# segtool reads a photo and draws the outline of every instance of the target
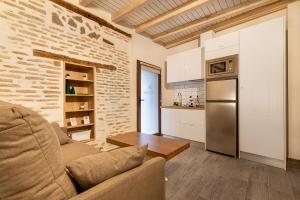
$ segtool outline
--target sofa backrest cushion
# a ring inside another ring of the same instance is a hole
[[[67,135],[61,128],[58,123],[54,122],[52,122],[51,125],[55,132],[59,140],[61,146],[62,145],[67,144],[67,143],[71,143],[72,141]]]
[[[0,188],[0,199],[47,199],[64,200],[76,195],[76,191],[65,171],[61,155],[60,145],[58,139],[49,123],[37,113],[23,107],[6,103],[0,101]]]
[[[112,152],[106,152],[95,154],[89,155],[70,162],[67,166],[68,169],[71,174],[80,187],[84,190],[88,189],[108,179],[141,165],[147,152],[147,145],[139,147],[134,146],[130,147],[127,147],[111,151]]]

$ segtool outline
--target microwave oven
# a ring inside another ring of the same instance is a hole
[[[234,55],[230,56],[209,60],[206,63],[206,79],[216,78],[233,77],[237,77],[238,75],[238,55]]]

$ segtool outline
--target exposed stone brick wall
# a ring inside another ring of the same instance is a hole
[[[97,139],[103,139],[110,134],[115,134],[132,130],[131,124],[130,101],[130,73],[129,69],[130,63],[130,39],[125,36],[106,27],[100,26],[95,22],[81,16],[55,4],[46,0],[0,0],[0,23],[1,27],[0,36],[0,99],[23,105],[31,108],[39,112],[50,121],[57,121],[63,124],[63,66],[61,62],[43,58],[35,57],[31,54],[33,49],[38,49],[89,61],[106,64],[111,64],[117,67],[117,70],[111,71],[103,69],[97,70],[96,77],[96,135]],[[103,41],[110,41],[112,45]]]

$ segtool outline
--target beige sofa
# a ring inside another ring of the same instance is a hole
[[[100,153],[96,149],[88,145],[78,142],[73,142],[61,145],[50,124],[38,114],[28,109],[18,106],[6,103],[0,101],[0,200],[13,199],[51,199],[58,200],[62,199],[81,200],[165,200],[165,187],[164,174],[165,160],[162,158],[154,158],[147,161],[135,168],[113,177],[85,191],[79,193],[72,178],[66,172],[65,168],[66,164],[83,156]]]
[[[75,200],[89,200],[87,199],[101,200],[163,200],[165,196],[165,189],[164,172],[165,160],[162,158],[154,158],[145,162],[140,166],[136,168],[114,177],[88,190],[83,192],[76,196],[70,199]],[[91,154],[98,153],[96,149],[86,144],[79,142],[75,142],[68,144],[61,145],[63,159],[66,164],[71,161],[83,156]]]

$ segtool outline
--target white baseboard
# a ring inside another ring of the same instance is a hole
[[[284,160],[280,160],[263,156],[258,155],[245,152],[240,152],[240,158],[252,161],[257,162],[268,165],[272,166],[286,170],[286,162]]]

